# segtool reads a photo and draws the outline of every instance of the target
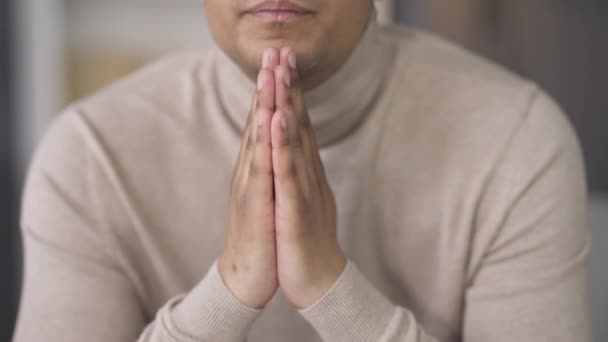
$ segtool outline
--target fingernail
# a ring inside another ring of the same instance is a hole
[[[263,56],[263,62],[262,64],[263,68],[267,68],[270,63],[270,54],[268,49],[264,51]]]
[[[261,112],[260,111],[257,115],[257,125],[258,127],[262,126],[263,122],[263,116]]]
[[[296,57],[294,52],[290,52],[289,56],[288,57],[288,62],[291,68],[295,70],[296,68]]]
[[[263,88],[266,78],[265,79],[265,74],[262,72],[260,72],[258,76],[257,85],[257,90],[259,91]]]
[[[284,81],[287,87],[289,88],[290,86],[290,74],[289,70],[285,69],[283,69],[284,75]]]
[[[287,121],[285,116],[283,115],[282,114],[280,121],[281,126],[283,130],[286,130],[287,126]]]

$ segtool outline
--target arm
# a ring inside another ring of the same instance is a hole
[[[589,247],[589,238],[586,226],[586,189],[583,162],[575,133],[559,107],[542,92],[537,92],[530,109],[504,156],[492,180],[491,187],[503,198],[490,215],[501,218],[492,231],[493,240],[489,243],[466,295],[467,307],[464,324],[466,341],[551,341],[555,342],[578,341],[584,342],[591,341],[585,283],[585,261]]]
[[[108,199],[98,198],[98,187],[109,187],[89,148],[90,136],[83,118],[71,111],[59,117],[39,148],[29,173],[24,196],[21,223],[25,248],[24,286],[14,341],[135,341],[229,341],[242,342],[250,326],[260,312],[242,305],[224,285],[214,264],[206,277],[188,293],[170,300],[158,313],[155,319],[144,312],[145,299],[122,270],[109,242],[108,224],[99,213],[99,203]]]
[[[337,239],[336,205],[333,193],[327,181],[319,153],[319,149],[304,102],[303,93],[299,86],[296,56],[291,48],[286,47],[281,50],[280,66],[275,69],[276,108],[271,125],[273,170],[274,174],[277,254],[279,282],[286,297],[296,307],[318,332],[324,341],[339,342],[368,342],[375,341],[430,342],[436,340],[426,334],[418,324],[410,311],[393,305],[376,289],[369,283],[352,262],[348,262],[340,249]]]
[[[550,342],[591,341],[584,280],[584,263],[589,247],[588,234],[585,227],[585,191],[584,174],[579,147],[573,131],[560,109],[546,96],[539,92],[524,121],[508,147],[489,187],[496,197],[490,201],[487,216],[498,217],[498,222],[478,229],[491,229],[493,238],[486,249],[465,295],[463,341],[469,342],[546,341]],[[326,341],[361,341],[416,342],[437,341],[426,333],[409,310],[393,305],[358,272],[353,264],[349,265],[328,293],[315,304],[301,312]]]
[[[352,262],[348,262],[344,271],[332,288],[316,303],[300,312],[306,320],[310,322],[325,341],[350,342],[366,341],[383,342],[436,342],[437,340],[425,332],[410,310],[394,305],[366,279]]]

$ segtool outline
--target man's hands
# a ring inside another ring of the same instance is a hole
[[[279,64],[279,56],[276,50],[265,55],[262,69],[258,76],[258,85],[243,137],[237,164],[232,178],[227,236],[223,251],[218,261],[218,267],[223,280],[237,298],[244,304],[253,308],[261,308],[272,298],[278,287],[278,280],[274,215],[274,203],[271,134],[271,120],[275,105],[274,68]]]
[[[299,79],[294,51],[284,47],[280,52],[269,48],[264,55],[263,67],[258,77],[258,89],[244,135],[241,151],[232,184],[228,237],[219,264],[220,272],[227,285],[244,304],[258,308],[263,307],[272,297],[279,285],[293,305],[300,309],[310,306],[325,294],[345,269],[346,259],[337,242],[336,229],[336,206],[334,197],[326,179],[315,136],[304,102],[303,92],[299,87]]]
[[[304,102],[303,92],[300,88],[295,55],[290,49],[285,48],[281,50],[281,62],[275,73],[276,110],[272,119],[272,156],[275,192],[275,219],[279,283],[286,296],[297,308],[302,309],[311,305],[326,293],[335,282],[346,266],[346,260],[338,244],[336,233],[337,219],[335,198],[326,178],[314,132]]]

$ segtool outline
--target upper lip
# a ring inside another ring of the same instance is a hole
[[[287,11],[299,13],[312,13],[313,11],[300,5],[294,3],[289,1],[284,0],[280,1],[276,1],[265,0],[267,1],[262,1],[252,6],[245,11],[247,13],[251,13],[267,11]]]

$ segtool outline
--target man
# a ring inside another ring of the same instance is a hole
[[[208,0],[204,2],[218,50],[172,56],[87,99],[72,105],[57,119],[37,153],[28,177],[22,219],[26,258],[25,283],[16,341],[460,341],[590,341],[586,313],[583,263],[589,247],[584,224],[585,187],[579,148],[572,130],[559,108],[532,84],[426,33],[395,27],[379,27],[374,19],[373,0],[226,1]]]

